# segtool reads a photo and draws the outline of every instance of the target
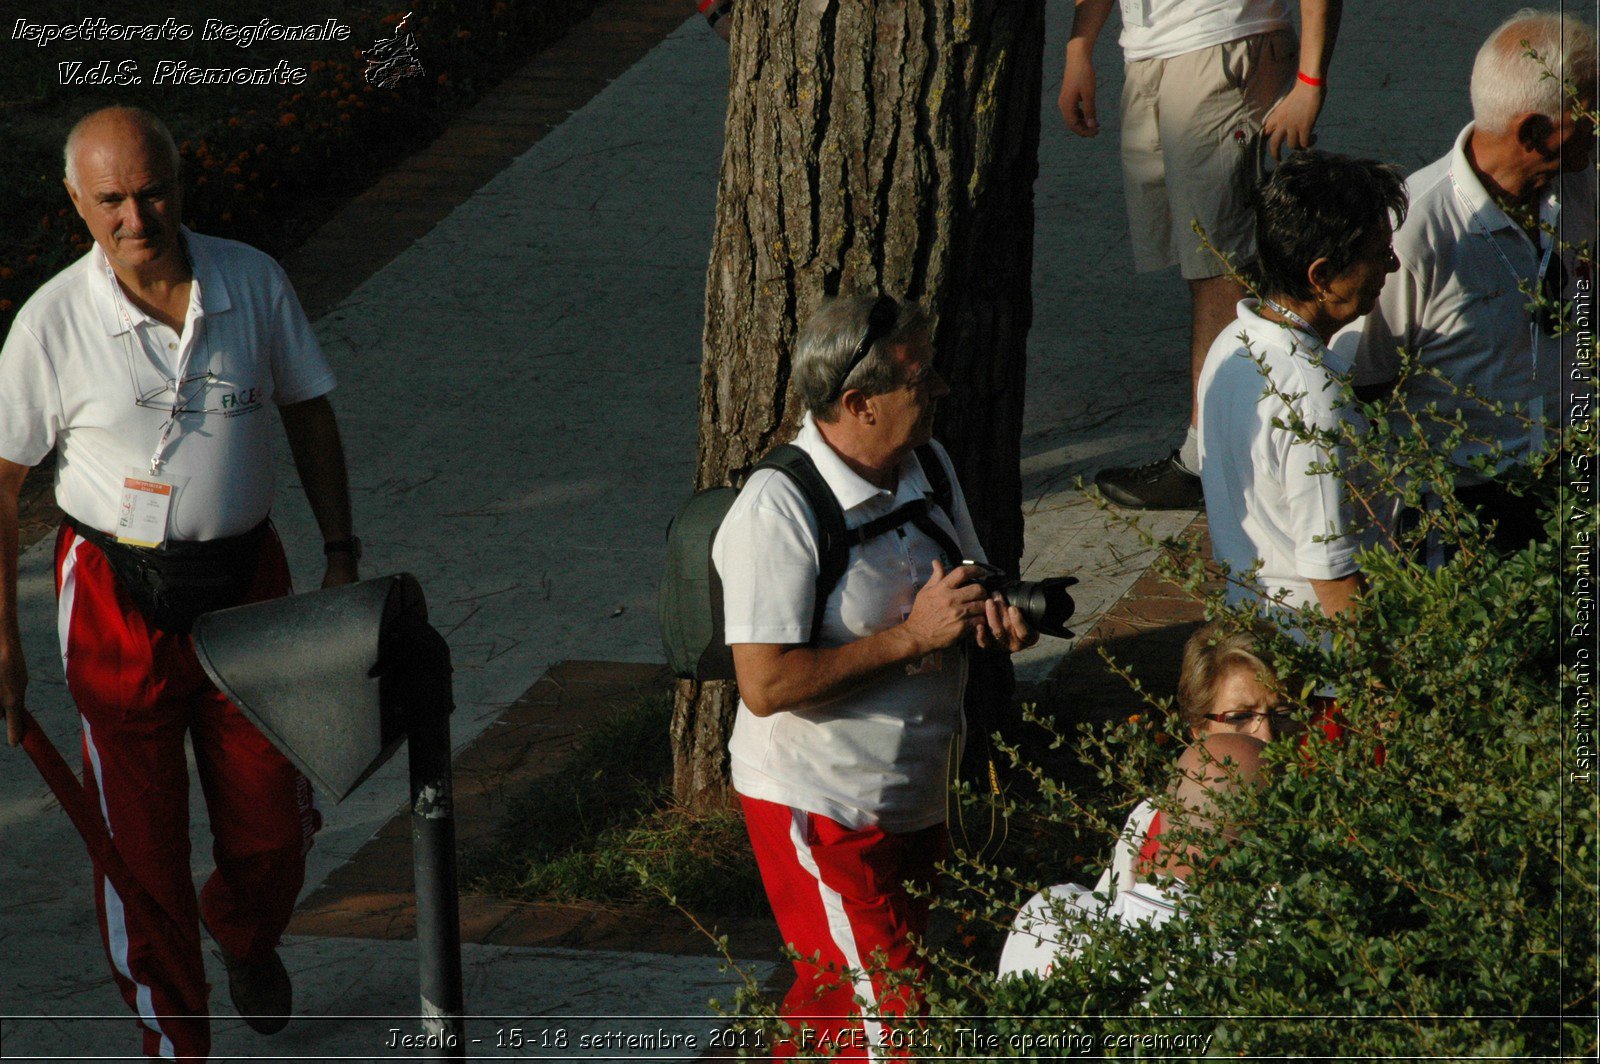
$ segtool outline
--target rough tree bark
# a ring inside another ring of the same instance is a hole
[[[740,4],[733,28],[730,93],[715,233],[708,274],[696,489],[737,482],[769,449],[791,436],[802,414],[788,393],[791,346],[798,324],[825,294],[878,290],[923,302],[932,313],[936,364],[954,390],[941,404],[935,433],[951,452],[990,560],[1014,568],[1022,552],[1019,459],[1027,330],[1032,322],[1031,274],[1043,32],[1043,0],[756,0]],[[679,685],[672,728],[677,797],[692,808],[710,808],[728,800],[726,744],[738,698],[732,684]]]

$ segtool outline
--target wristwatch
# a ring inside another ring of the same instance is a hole
[[[353,560],[359,561],[363,555],[362,541],[357,537],[352,536],[348,538],[325,542],[323,548],[325,556],[343,553],[352,555]]]

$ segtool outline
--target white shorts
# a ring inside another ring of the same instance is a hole
[[[1290,88],[1299,63],[1295,34],[1284,28],[1175,56],[1128,62],[1122,98],[1122,157],[1127,205],[1136,268],[1143,273],[1178,264],[1185,279],[1211,278],[1228,272],[1215,253],[1203,246],[1193,227],[1197,221],[1211,243],[1242,267],[1254,253],[1253,199],[1262,122],[1271,106]]]

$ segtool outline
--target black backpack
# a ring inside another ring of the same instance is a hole
[[[658,619],[668,663],[677,677],[702,681],[734,679],[731,648],[725,643],[722,584],[711,558],[711,548],[720,525],[741,489],[722,487],[698,492],[685,502],[669,525],[666,567],[658,594]],[[953,494],[948,472],[931,445],[918,446],[916,453],[932,489],[932,497],[913,501],[856,529],[847,529],[841,507],[806,451],[787,443],[772,450],[754,469],[778,469],[798,486],[817,520],[820,563],[809,642],[816,642],[828,597],[845,573],[851,548],[912,522],[945,551],[947,565],[962,561],[958,546],[929,516],[933,504],[950,514]]]

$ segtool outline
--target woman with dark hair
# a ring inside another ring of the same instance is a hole
[[[1283,163],[1264,186],[1256,211],[1258,252],[1253,281],[1259,297],[1240,301],[1237,319],[1211,347],[1198,381],[1201,469],[1214,556],[1230,568],[1229,601],[1266,599],[1292,610],[1314,605],[1330,616],[1347,609],[1361,585],[1354,556],[1362,545],[1340,473],[1345,454],[1326,434],[1340,435],[1360,414],[1343,407],[1341,381],[1349,372],[1326,346],[1336,331],[1371,310],[1388,274],[1398,267],[1390,242],[1407,206],[1402,175],[1392,165],[1305,150]]]

